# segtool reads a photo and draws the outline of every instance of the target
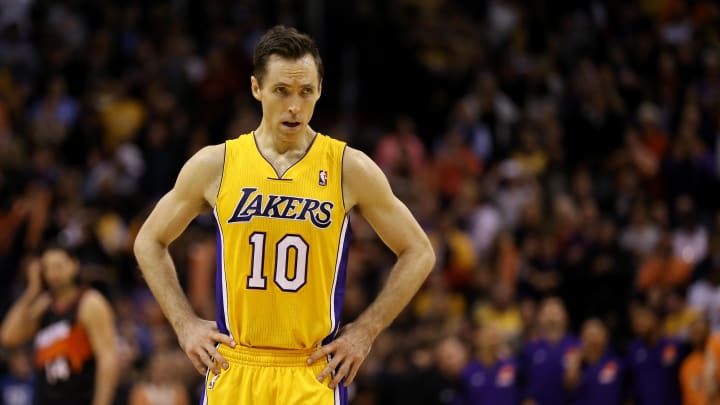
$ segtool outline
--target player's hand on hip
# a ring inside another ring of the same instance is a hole
[[[235,341],[229,336],[219,332],[214,322],[197,318],[186,323],[178,333],[179,344],[199,373],[205,375],[208,369],[217,375],[221,372],[220,365],[224,370],[229,367],[227,361],[221,356],[216,347],[217,343],[225,344],[231,347],[235,347]]]
[[[356,376],[361,365],[369,353],[372,345],[372,339],[371,334],[363,328],[351,323],[342,329],[336,339],[327,345],[320,348],[309,357],[308,364],[313,364],[318,360],[326,357],[330,354],[331,358],[327,365],[318,376],[318,381],[323,381],[330,376],[334,376],[328,386],[332,389],[338,386],[341,382],[346,386],[350,385]]]

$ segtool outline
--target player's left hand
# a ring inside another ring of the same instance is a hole
[[[326,358],[329,354],[332,358],[327,365],[317,377],[318,381],[323,381],[335,371],[332,381],[328,384],[332,390],[342,382],[344,386],[350,385],[354,379],[361,365],[369,353],[373,340],[371,333],[361,326],[351,323],[342,328],[337,338],[327,345],[320,348],[307,359],[309,365],[314,363],[321,358]]]

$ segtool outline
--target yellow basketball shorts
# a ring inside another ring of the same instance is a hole
[[[307,359],[316,349],[296,350],[262,349],[237,346],[233,349],[222,344],[217,351],[228,361],[229,368],[216,375],[209,371],[205,380],[204,390],[201,400],[201,405],[225,405],[248,404],[258,405],[273,404],[347,405],[347,389],[341,385],[333,390],[328,385],[331,380],[328,376],[324,382],[318,382],[317,377],[327,364],[327,360],[320,360],[312,365],[307,365]]]

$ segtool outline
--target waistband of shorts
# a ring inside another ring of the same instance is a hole
[[[256,348],[238,345],[234,348],[220,344],[218,351],[228,362],[253,366],[307,367],[307,360],[310,355],[319,349],[316,348],[302,349],[286,349]],[[321,360],[313,364],[314,367],[325,362]]]

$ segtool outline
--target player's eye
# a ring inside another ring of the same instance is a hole
[[[287,89],[284,87],[279,87],[275,88],[275,93],[277,93],[283,95],[287,95]]]
[[[311,88],[305,88],[302,90],[302,94],[305,95],[311,95],[313,93],[313,89]]]

